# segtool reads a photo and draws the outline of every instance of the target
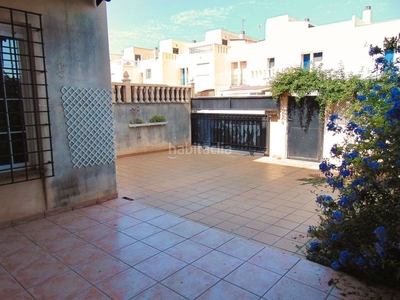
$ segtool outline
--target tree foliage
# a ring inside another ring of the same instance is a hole
[[[339,116],[335,114],[331,115],[326,129],[335,133],[345,134],[343,143],[332,145],[331,158],[322,161],[319,168],[326,178],[326,183],[335,191],[337,196],[319,195],[315,198],[321,212],[319,225],[309,227],[309,234],[312,238],[307,250],[308,259],[330,266],[334,269],[354,274],[396,288],[400,287],[400,148],[400,79],[397,65],[399,61],[393,63],[386,61],[384,56],[385,50],[371,46],[370,55],[375,57],[377,75],[356,85],[357,98],[352,108],[353,115],[344,128],[338,125]]]
[[[278,73],[271,83],[271,90],[273,97],[277,100],[286,95],[294,96],[298,100],[312,94],[316,96],[316,101],[318,101],[322,110],[325,108],[329,109],[342,102],[351,102],[355,100],[356,94],[356,88],[361,80],[359,75],[349,74],[345,74],[344,69],[341,65],[338,70],[328,69],[323,69],[321,65],[310,68],[305,68],[299,67],[287,69],[283,72]]]

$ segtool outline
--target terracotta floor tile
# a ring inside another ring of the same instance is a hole
[[[57,225],[51,225],[46,228],[41,230],[35,231],[30,231],[24,234],[34,242],[38,244],[43,243],[50,241],[55,240],[61,237],[68,235],[70,232],[64,229]]]
[[[75,271],[85,279],[91,283],[94,284],[98,283],[123,271],[129,268],[129,266],[116,258],[110,255],[106,255],[99,258],[88,263],[75,268]]]
[[[328,292],[332,289],[332,285],[329,283],[333,280],[337,280],[343,275],[340,273],[335,271],[330,268],[305,260],[301,260],[287,273],[286,277],[296,280],[304,284],[324,292]]]
[[[233,234],[238,235],[245,238],[250,239],[254,236],[259,233],[259,231],[252,228],[246,227],[247,226],[243,226],[233,231]]]
[[[98,225],[93,227],[91,227],[75,232],[76,235],[87,241],[91,242],[101,238],[105,236],[116,232],[116,231],[109,227],[105,225],[101,224]]]
[[[114,209],[123,205],[130,203],[130,201],[122,198],[115,198],[117,199],[112,199],[101,203],[101,205],[105,207]]]
[[[224,221],[214,226],[217,228],[227,232],[232,232],[240,227],[241,227],[241,225],[234,223],[233,223],[229,221]]]
[[[37,231],[42,230],[54,225],[54,223],[47,219],[43,218],[41,219],[36,220],[20,225],[19,225],[14,228],[22,233],[26,233],[32,231]]]
[[[79,293],[71,299],[76,300],[109,300],[111,299],[102,292],[96,288],[92,286],[92,287]]]
[[[299,260],[299,259],[290,255],[279,252],[276,250],[266,248],[259,252],[249,260],[249,262],[256,265],[274,272],[283,275],[289,271]]]
[[[289,278],[283,277],[280,281],[271,288],[264,296],[265,299],[277,300],[281,300],[298,299],[300,294],[302,299],[317,300],[322,300],[326,298],[327,294],[321,291],[315,289],[311,287]]]
[[[15,294],[12,296],[7,298],[7,300],[31,300],[35,299],[33,298],[32,297],[28,292],[24,291],[17,294]]]
[[[104,223],[103,224],[112,228],[115,230],[123,230],[136,225],[140,224],[142,221],[126,215],[123,216]]]
[[[148,258],[157,254],[161,252],[156,249],[139,241],[128,246],[113,252],[112,255],[131,266],[133,266]]]
[[[10,275],[8,274],[0,274],[0,299],[6,299],[6,298],[24,291],[23,287]]]
[[[48,217],[46,218],[56,224],[60,224],[62,223],[71,221],[82,216],[83,215],[75,211],[70,211],[66,212],[54,215]]]
[[[160,228],[147,223],[140,223],[140,224],[133,226],[121,231],[121,232],[130,236],[138,240],[140,240],[150,236],[161,231],[163,229],[160,229]]]
[[[68,271],[68,272],[61,274],[46,281],[29,289],[28,292],[34,297],[38,299],[48,299],[50,300],[67,299],[80,292],[89,288],[90,284],[77,274],[72,271]]]
[[[248,241],[239,238],[235,238],[227,242],[218,248],[217,249],[217,250],[235,257],[245,261],[249,259],[262,250],[265,247],[263,247],[252,242]]]
[[[183,217],[187,215],[192,213],[193,211],[194,210],[187,209],[183,207],[182,207],[180,208],[179,208],[175,210],[170,211],[171,213],[180,217]]]
[[[179,217],[167,214],[166,215],[162,215],[156,218],[149,220],[148,223],[157,226],[161,228],[166,229],[183,222],[186,221],[182,218],[179,218]]]
[[[166,250],[165,253],[169,254],[179,259],[188,263],[191,263],[201,257],[208,253],[213,249],[210,248],[190,240],[186,240]]]
[[[263,214],[261,213],[255,212],[251,210],[249,210],[244,212],[240,215],[243,217],[245,217],[251,219],[251,221],[258,218]]]
[[[264,222],[263,222],[259,220],[254,220],[250,222],[245,226],[259,231],[262,231],[269,227],[271,224]]]
[[[207,229],[207,230],[200,233],[192,237],[191,240],[212,248],[216,248],[220,246],[234,237],[230,235],[229,234],[212,229]]]
[[[6,228],[8,229],[4,229],[0,230],[0,244],[3,243],[8,242],[13,239],[15,240],[18,239],[25,239],[25,237],[18,231],[14,228]]]
[[[191,222],[185,221],[169,228],[167,230],[174,233],[186,238],[190,238],[195,235],[199,233],[208,229],[208,227],[198,224]]]
[[[229,219],[229,222],[231,222],[241,225],[245,225],[250,222],[252,221],[252,219],[246,218],[241,215],[239,216],[234,216],[234,217]]]
[[[58,239],[43,243],[39,246],[41,247],[51,254],[56,254],[71,250],[78,247],[85,245],[88,242],[73,234],[68,234]]]
[[[114,299],[130,299],[135,296],[152,286],[156,283],[154,280],[138,271],[131,268],[101,282],[102,283],[97,284],[97,288],[101,290],[111,298]]]
[[[70,220],[60,223],[58,223],[59,226],[65,229],[70,231],[75,232],[94,226],[101,224],[93,219],[83,215],[78,216]]]
[[[281,277],[281,276],[275,273],[259,267],[248,263],[244,263],[244,264],[235,270],[225,278],[225,280],[238,286],[248,291],[256,294],[260,296],[264,295]]]
[[[235,217],[235,213],[237,213],[237,211],[235,208],[233,213],[227,211],[229,210],[227,209],[223,210],[220,210],[216,213],[213,214],[213,216],[222,220],[228,220],[234,217]]]
[[[112,209],[99,205],[94,205],[85,207],[75,210],[75,211],[81,214],[88,216],[97,215],[113,211]]]
[[[0,246],[0,257],[5,256],[12,254],[21,249],[27,248],[31,246],[35,246],[35,243],[23,236],[16,236],[18,237],[13,237],[9,239],[6,243],[1,243]]]
[[[252,241],[253,240],[263,243],[267,245],[272,245],[280,239],[280,237],[266,232],[261,232],[252,237]]]
[[[242,264],[243,264],[243,260],[234,257],[223,253],[218,251],[211,251],[211,252],[202,257],[193,263],[192,265],[209,273],[215,276],[222,278],[224,277],[235,269]]]
[[[11,272],[14,277],[27,289],[33,286],[41,283],[57,275],[67,272],[70,269],[54,258],[52,257],[40,260],[39,260],[23,268],[18,269],[17,271]]]
[[[282,237],[288,234],[291,230],[286,228],[281,227],[276,225],[272,225],[270,226],[263,231],[277,236]]]
[[[207,217],[207,215],[201,213],[195,212],[192,213],[185,216],[185,219],[196,221],[199,221]]]
[[[106,253],[95,246],[88,244],[82,246],[56,255],[57,258],[70,267],[77,267],[106,255]]]
[[[184,238],[176,234],[166,231],[162,231],[160,232],[141,240],[143,242],[159,250],[163,251],[171,247],[176,244],[181,243],[184,239]]]
[[[228,282],[222,280],[199,297],[196,299],[201,300],[212,300],[210,299],[216,300],[225,299],[246,300],[255,300],[260,298],[256,295],[234,285]]]
[[[209,216],[200,220],[200,222],[204,224],[209,227],[213,227],[223,222],[224,220],[213,216]]]
[[[279,248],[285,250],[289,252],[293,252],[294,253],[298,251],[303,244],[303,243],[296,242],[296,240],[290,239],[282,238],[272,245],[277,248]]]
[[[147,206],[135,201],[131,202],[130,202],[125,205],[114,208],[115,210],[125,214],[131,214],[137,211],[148,208],[148,206]]]
[[[152,287],[131,299],[134,300],[150,300],[148,299],[160,300],[164,299],[169,300],[183,300],[187,299],[164,286],[160,284],[156,284],[156,285]]]
[[[217,282],[218,282],[218,278],[190,265],[175,273],[163,281],[162,284],[163,284],[171,289],[189,299],[194,299],[203,293],[207,290]]]
[[[145,221],[150,220],[163,215],[166,213],[153,208],[146,208],[132,213],[129,215],[139,220]]]
[[[21,269],[23,269],[36,262],[36,261],[51,257],[52,256],[41,248],[41,247],[36,245],[32,245],[15,251],[11,254],[4,256],[0,257],[0,263],[10,272],[16,272]]]
[[[285,228],[291,230],[295,229],[299,224],[300,223],[290,221],[283,219],[278,221],[274,224],[274,225]]]
[[[93,214],[89,217],[101,223],[116,219],[117,218],[124,216],[125,214],[122,213],[115,210],[110,209],[109,211],[103,212],[99,214]]]
[[[137,241],[135,239],[123,233],[119,232],[115,232],[108,235],[102,237],[92,242],[92,244],[101,249],[109,253],[132,244]]]
[[[164,253],[160,253],[156,255],[134,266],[136,267],[134,268],[149,276],[157,281],[161,281],[170,275],[181,269],[187,265],[187,264],[182,261],[175,258],[174,257]]]

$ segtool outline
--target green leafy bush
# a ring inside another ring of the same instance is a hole
[[[337,125],[339,116],[335,114],[331,115],[326,129],[335,133],[341,133],[345,135],[344,143],[333,145],[331,152],[331,159],[324,159],[319,166],[320,171],[325,175],[327,184],[335,191],[337,196],[318,195],[316,199],[321,214],[318,226],[310,226],[308,233],[312,238],[307,249],[307,258],[311,260],[354,275],[396,288],[400,288],[400,142],[400,83],[399,70],[395,65],[400,62],[390,63],[384,59],[384,50],[371,46],[370,55],[375,57],[377,75],[359,85],[357,100],[352,109],[353,115],[344,128]]]
[[[305,68],[299,67],[288,69],[283,72],[278,73],[271,83],[271,89],[274,99],[279,100],[282,96],[289,95],[293,96],[298,100],[303,98],[313,93],[317,92],[315,100],[319,103],[322,113],[324,108],[331,109],[337,104],[345,101],[354,100],[356,97],[356,87],[360,81],[360,75],[346,74],[342,65],[338,70],[328,69],[322,69],[322,65],[311,68]]]
[[[151,123],[161,122],[165,122],[166,120],[165,116],[159,115],[155,115],[148,121]]]

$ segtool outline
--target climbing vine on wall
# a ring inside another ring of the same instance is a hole
[[[343,66],[336,70],[332,69],[322,69],[322,65],[316,67],[306,68],[299,67],[287,69],[283,72],[278,73],[271,83],[271,91],[274,99],[278,100],[283,96],[293,96],[298,101],[303,98],[310,95],[316,95],[315,99],[319,104],[322,112],[324,108],[331,109],[341,102],[353,102],[356,98],[356,88],[361,81],[360,75],[350,74],[345,74]]]

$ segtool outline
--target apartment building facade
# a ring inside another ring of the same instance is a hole
[[[361,17],[354,15],[346,21],[319,26],[315,25],[309,19],[301,20],[285,15],[267,19],[265,25],[265,40],[258,40],[248,37],[244,32],[237,34],[221,29],[206,32],[204,42],[186,42],[171,40],[161,41],[154,57],[147,60],[141,60],[134,69],[124,69],[118,74],[113,74],[114,80],[121,81],[126,70],[131,79],[138,78],[137,74],[142,74],[141,83],[148,84],[187,85],[194,83],[195,96],[227,97],[264,96],[270,95],[270,82],[276,73],[291,67],[307,67],[322,64],[322,68],[333,69],[343,68],[344,72],[369,76],[374,66],[373,59],[368,55],[370,45],[383,45],[384,37],[399,36],[400,19],[389,20],[381,22],[373,22],[373,11],[368,5],[362,12]],[[291,135],[296,129],[291,121],[290,114],[302,113],[294,111],[289,99],[282,99],[279,114],[270,118],[268,123],[269,143],[268,155],[285,158],[303,158],[301,154],[290,152],[298,147],[296,139],[304,140],[306,148],[319,148],[313,160],[329,157],[329,151],[333,143],[340,139],[325,131],[321,120],[315,122],[316,134],[312,137],[307,133],[293,139]],[[314,108],[314,118],[318,118],[318,108]]]

